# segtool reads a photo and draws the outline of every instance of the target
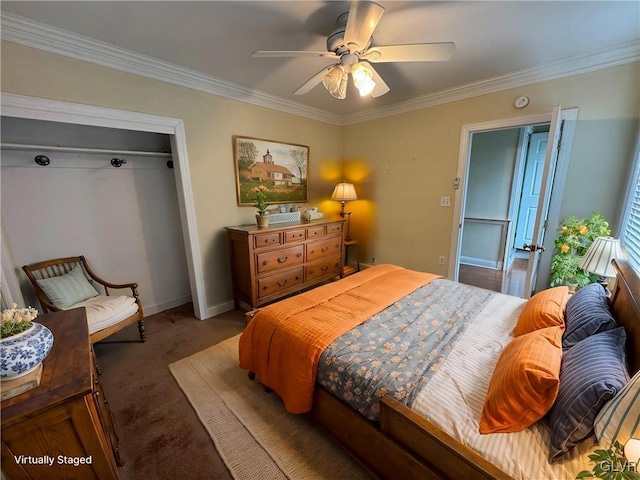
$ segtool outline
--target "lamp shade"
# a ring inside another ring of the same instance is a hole
[[[630,438],[626,443],[624,447],[624,452],[626,457],[629,462],[632,462],[637,465],[640,461],[640,439],[634,438]]]
[[[331,197],[332,200],[343,201],[348,201],[357,200],[357,196],[355,190],[354,185],[350,183],[342,182],[337,184],[335,188]]]
[[[615,273],[610,261],[615,258],[623,258],[619,240],[609,237],[597,237],[593,242],[579,264],[579,267],[591,273],[606,277],[614,277]]]

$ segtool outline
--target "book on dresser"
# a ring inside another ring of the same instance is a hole
[[[239,308],[240,301],[245,302],[253,309],[284,297],[331,280],[341,274],[344,257],[344,219],[327,219],[307,223],[295,222],[272,225],[267,228],[259,229],[254,225],[225,227],[228,238],[235,309]]]

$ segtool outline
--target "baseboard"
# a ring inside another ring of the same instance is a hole
[[[168,309],[183,305],[192,301],[191,295],[189,294],[169,301],[153,305],[148,305],[143,302],[143,311],[145,316],[148,316],[157,313],[161,312]]]
[[[234,302],[235,301],[232,300],[207,308],[207,318],[210,318],[220,314],[228,311],[234,309]],[[200,319],[203,320],[205,319]]]
[[[360,270],[364,270],[372,267],[376,265],[375,264],[361,263],[360,264]]]
[[[461,256],[460,259],[460,263],[466,265],[492,269],[495,270],[501,270],[501,262],[492,261],[490,260],[471,257]]]

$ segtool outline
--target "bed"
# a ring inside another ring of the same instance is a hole
[[[575,446],[562,462],[549,465],[545,449],[550,435],[546,416],[519,433],[476,435],[471,440],[458,432],[457,419],[447,420],[452,410],[476,430],[487,390],[491,391],[491,373],[508,346],[516,343],[513,332],[520,328],[518,319],[534,302],[460,285],[434,275],[408,271],[395,266],[383,266],[372,272],[368,270],[253,312],[240,343],[240,365],[283,398],[287,410],[293,413],[306,413],[329,434],[342,444],[375,476],[385,478],[531,478],[534,471],[539,478],[574,478],[579,470],[591,468],[586,455],[595,448],[589,437]],[[626,380],[640,370],[640,279],[626,261],[614,261],[617,277],[613,293],[607,307],[626,335],[622,346],[628,367]],[[376,343],[401,350],[404,356],[392,351],[388,360],[369,363],[402,363],[402,368],[379,375],[369,368],[366,353],[361,358],[351,356]],[[392,377],[396,387],[373,387],[373,393],[358,395],[369,399],[369,405],[363,406],[353,402],[347,392],[360,392],[360,384],[351,383],[378,377]],[[416,354],[407,353],[406,338],[393,331],[394,323],[409,324],[423,350]],[[544,458],[528,460],[521,450],[524,445],[534,445]],[[402,320],[415,309],[428,326]],[[360,379],[347,380],[339,377],[344,370],[360,371]],[[341,353],[347,352],[357,363],[354,368],[341,364]],[[433,345],[423,340],[435,332],[446,342]],[[424,290],[438,305],[432,305],[416,294]],[[478,360],[470,353],[475,349],[486,358]],[[471,405],[467,413],[457,413],[465,404]],[[525,457],[524,467],[514,460],[521,456]],[[483,444],[489,438],[498,440],[488,446]],[[465,375],[467,379],[460,385],[455,380]],[[454,397],[442,397],[449,390]],[[336,394],[336,390],[343,390],[341,399]],[[425,371],[429,379],[420,380]],[[389,330],[390,336],[378,339]]]

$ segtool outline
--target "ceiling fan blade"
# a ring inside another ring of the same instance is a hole
[[[375,83],[375,87],[373,89],[370,94],[373,97],[379,97],[385,94],[391,90],[379,74],[377,72],[370,63],[366,61],[362,61],[361,63],[365,63],[371,69],[372,73],[372,78]]]
[[[410,44],[406,45],[380,46],[372,47],[361,57],[373,63],[392,62],[413,62],[436,61],[446,61],[451,58],[455,50],[455,44],[452,42],[444,42],[442,43]]]
[[[332,52],[310,51],[255,51],[250,55],[254,58],[262,58],[295,57],[320,57],[338,59],[336,58],[340,58]]]
[[[361,1],[353,1],[349,11],[344,37],[344,42],[352,51],[357,50],[364,50],[367,46],[370,38],[384,12],[384,8],[376,3]]]
[[[314,87],[322,82],[324,76],[335,67],[340,64],[334,64],[325,67],[312,77],[295,91],[292,93],[295,95],[302,95],[307,93],[314,88]]]

